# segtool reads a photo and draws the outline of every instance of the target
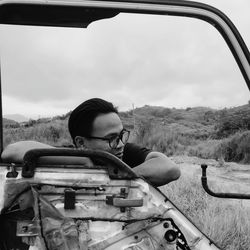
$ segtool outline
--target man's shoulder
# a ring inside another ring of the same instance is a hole
[[[124,149],[124,150],[128,150],[134,148],[139,148],[139,146],[137,144],[133,143],[126,143]]]
[[[135,151],[146,152],[151,152],[151,150],[143,146],[141,146],[135,143],[126,143],[125,148],[124,146],[124,151],[133,151],[137,152]]]
[[[124,150],[123,161],[129,165],[129,166],[134,167],[144,162],[147,156],[151,151],[151,150],[145,147],[137,145],[138,144],[132,143],[127,143],[124,148]]]

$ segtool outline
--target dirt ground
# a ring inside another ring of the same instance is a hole
[[[201,159],[196,157],[180,156],[176,156],[171,159],[181,167],[182,175],[190,176],[190,178],[198,178],[200,181],[202,171],[201,170],[201,164],[207,164],[207,176],[209,188],[215,192],[225,193],[224,192],[250,194],[250,164],[243,165],[232,162],[219,162],[215,160],[211,159]],[[239,200],[237,199],[229,199],[238,203],[242,206],[250,208],[250,199]]]

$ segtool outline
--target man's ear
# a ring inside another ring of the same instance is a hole
[[[86,147],[85,142],[86,139],[84,137],[80,136],[76,136],[74,140],[75,140],[75,144],[77,148],[85,148]]]

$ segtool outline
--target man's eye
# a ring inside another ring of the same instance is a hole
[[[118,135],[110,137],[106,138],[111,141],[113,141],[117,139],[118,137]]]

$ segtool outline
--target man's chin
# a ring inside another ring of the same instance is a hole
[[[121,160],[122,160],[123,154],[124,153],[119,153],[114,155]]]

